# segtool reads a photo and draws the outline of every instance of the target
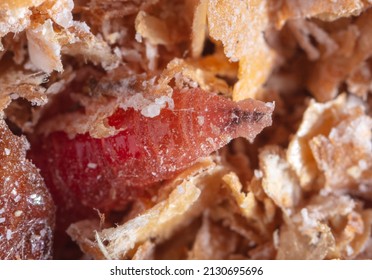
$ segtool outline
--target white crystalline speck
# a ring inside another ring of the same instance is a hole
[[[19,210],[18,210],[14,212],[14,216],[19,217],[23,214],[23,211]]]
[[[146,117],[150,117],[150,118],[158,116],[160,113],[161,109],[165,108],[168,103],[168,109],[173,110],[174,108],[174,103],[173,99],[167,96],[162,96],[160,97],[155,99],[155,102],[149,104],[143,108],[142,107],[141,114],[144,115]]]
[[[198,116],[197,119],[199,125],[203,125],[204,123],[204,116]]]
[[[43,202],[43,200],[41,196],[37,194],[34,194],[30,195],[28,199],[27,199],[29,203],[33,204],[34,205],[41,205]]]
[[[10,151],[11,153],[10,149],[6,148],[4,149],[5,155],[9,156],[7,155],[10,155]]]
[[[266,101],[265,106],[271,109],[273,109],[275,106],[275,102],[267,102]]]
[[[9,240],[13,237],[12,236],[13,233],[9,228],[6,232],[6,239]]]
[[[2,217],[0,217],[0,223],[4,223],[6,219]]]
[[[95,163],[88,163],[87,167],[91,169],[93,169],[97,168],[97,164]]]

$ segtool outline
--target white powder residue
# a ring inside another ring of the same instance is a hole
[[[141,114],[145,116],[145,117],[149,117],[151,118],[155,117],[159,115],[161,110],[161,106],[160,106],[156,104],[149,104],[149,105],[145,107],[141,110]]]
[[[160,113],[161,109],[165,108],[168,103],[168,109],[173,110],[174,108],[174,103],[173,99],[167,96],[162,96],[160,97],[155,99],[155,102],[153,103],[148,104],[146,107],[142,108],[141,113],[143,115],[146,117],[148,117],[152,118],[158,116]]]
[[[4,150],[6,156],[10,155],[10,151],[11,153],[10,149],[6,148]]]
[[[4,223],[6,219],[2,217],[0,217],[0,223]]]

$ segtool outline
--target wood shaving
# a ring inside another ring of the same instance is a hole
[[[274,200],[275,204],[280,207],[283,212],[289,215],[293,209],[301,203],[301,192],[299,182],[294,172],[286,160],[284,151],[275,146],[266,146],[260,153],[259,157],[260,161],[260,167],[263,173],[262,184],[264,191],[270,198]]]
[[[192,31],[191,53],[194,58],[198,57],[202,54],[205,38],[206,40],[207,23],[207,15],[208,1],[204,0],[200,0],[197,6],[196,6],[193,18]]]
[[[321,61],[318,61],[311,66],[307,82],[308,88],[319,101],[326,101],[332,99],[337,95],[338,88],[343,80],[347,78],[348,74],[361,67],[361,64],[371,56],[371,49],[370,45],[372,44],[371,35],[371,31],[369,27],[369,22],[372,17],[372,13],[370,9],[359,17],[354,24],[350,24],[344,29],[338,30],[331,35],[337,43],[340,49],[327,58]]]
[[[209,32],[212,38],[222,41],[226,56],[232,61],[239,61],[239,82],[235,85],[233,99],[238,100],[255,97],[258,90],[263,84],[270,73],[275,55],[269,50],[264,38],[263,32],[267,28],[268,20],[266,1],[249,1],[245,2],[239,1],[210,1],[208,7],[208,20]]]
[[[320,2],[316,1],[298,0],[284,0],[277,3],[273,2],[272,7],[271,5],[274,21],[277,26],[282,26],[288,19],[299,18],[308,18],[315,17],[327,21],[332,21],[344,17],[357,16],[371,5],[370,1],[357,0],[343,0],[335,2],[331,1],[324,1]]]

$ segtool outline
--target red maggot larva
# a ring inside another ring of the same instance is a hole
[[[199,158],[210,154],[225,145],[231,140],[238,137],[244,137],[251,141],[265,127],[271,124],[272,105],[253,100],[234,102],[223,97],[197,89],[174,91],[173,96],[174,108],[164,107],[156,117],[146,117],[139,112],[131,108],[125,110],[117,109],[113,115],[108,118],[108,123],[119,131],[116,135],[101,139],[93,138],[88,134],[79,134],[70,139],[65,132],[61,131],[52,132],[42,140],[34,155],[34,159],[53,194],[58,206],[59,196],[71,197],[76,201],[87,207],[100,209],[105,211],[122,209],[126,204],[142,192],[143,188],[150,187],[155,183],[174,177],[177,173],[195,163]]]

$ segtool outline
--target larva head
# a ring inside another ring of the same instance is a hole
[[[274,103],[266,103],[251,99],[244,100],[239,102],[235,102],[221,96],[208,94],[199,90],[198,93],[198,102],[194,105],[194,109],[199,115],[197,118],[199,124],[204,127],[201,129],[208,131],[211,137],[222,139],[222,141],[227,143],[232,139],[239,137],[243,137],[251,141],[261,132],[263,128],[270,126],[272,122],[271,117],[274,107]]]
[[[266,103],[251,99],[238,102],[236,106],[227,112],[229,119],[226,124],[225,129],[227,131],[234,134],[233,138],[239,137],[243,137],[247,139],[252,142],[257,135],[266,127],[271,125],[272,121],[271,116],[274,109],[274,103]]]

